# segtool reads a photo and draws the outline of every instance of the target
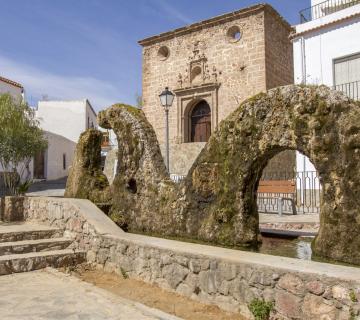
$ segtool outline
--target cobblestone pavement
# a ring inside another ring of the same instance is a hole
[[[179,318],[169,315],[158,310],[147,307],[139,303],[121,298],[110,293],[91,284],[82,281],[76,278],[59,272],[53,269],[45,269],[45,270],[1,276],[0,279],[0,319],[3,320],[50,320],[54,319],[69,320],[113,320],[180,320]]]

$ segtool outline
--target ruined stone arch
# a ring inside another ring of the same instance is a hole
[[[115,105],[100,113],[98,119],[99,125],[115,131],[119,144],[119,172],[111,188],[111,218],[120,225],[131,231],[149,232],[160,235],[172,235],[199,239],[218,244],[231,246],[256,245],[259,239],[258,215],[256,201],[256,190],[261,174],[269,159],[283,150],[297,150],[309,157],[319,173],[322,186],[321,223],[319,233],[312,245],[315,255],[360,265],[360,104],[350,100],[343,94],[322,86],[296,86],[292,85],[271,90],[248,99],[219,125],[193,165],[184,181],[180,184],[173,183],[167,174],[154,131],[141,110],[124,105]],[[81,182],[85,173],[88,185],[93,171],[84,173],[73,169],[69,180]],[[83,155],[78,151],[73,163],[83,163]],[[77,150],[89,150],[79,144]],[[136,188],[130,188],[132,181],[136,181]],[[78,196],[68,191],[67,196]]]
[[[319,233],[313,244],[314,253],[320,256],[360,264],[360,185],[360,111],[359,104],[351,101],[341,93],[331,90],[325,86],[314,87],[288,86],[262,93],[246,101],[221,124],[201,153],[190,171],[186,181],[189,203],[201,204],[191,210],[201,210],[207,216],[199,228],[199,234],[205,238],[210,234],[224,244],[234,245],[256,243],[258,234],[258,219],[256,199],[256,191],[262,171],[270,158],[284,150],[298,150],[309,158],[318,170],[322,187],[321,224]]]

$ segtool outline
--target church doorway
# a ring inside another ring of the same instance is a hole
[[[211,110],[209,104],[204,100],[202,100],[196,104],[192,111],[190,116],[191,126],[191,133],[190,142],[207,142],[211,134]]]

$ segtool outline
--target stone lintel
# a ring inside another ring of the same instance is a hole
[[[220,83],[207,83],[203,84],[200,84],[202,85],[188,87],[175,89],[174,92],[177,96],[189,95],[194,94],[200,91],[212,91],[219,88],[220,87]]]

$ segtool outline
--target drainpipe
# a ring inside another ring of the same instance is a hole
[[[305,44],[305,40],[303,36],[300,38],[301,46],[301,60],[302,76],[301,83],[305,86],[307,81],[306,76],[306,63]],[[303,178],[302,184],[301,201],[303,205],[305,204],[305,200],[306,196],[305,191],[306,193],[306,183],[305,179],[306,165],[306,157],[307,156],[303,155],[303,167],[302,180]]]
[[[302,78],[301,83],[305,85],[306,83],[306,63],[305,46],[305,40],[303,36],[300,38],[301,44],[301,60],[302,74]]]

